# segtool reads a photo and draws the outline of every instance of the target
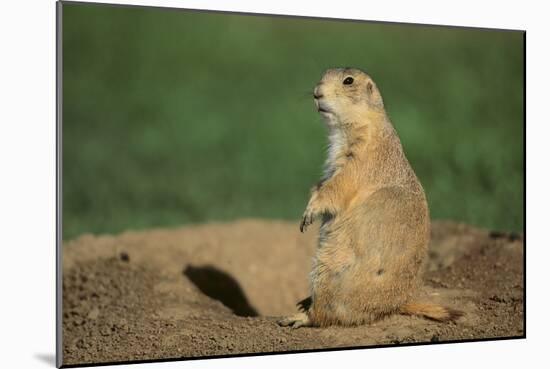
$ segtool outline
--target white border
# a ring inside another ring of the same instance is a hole
[[[0,14],[2,104],[0,108],[0,166],[2,174],[0,184],[0,244],[3,248],[0,268],[2,288],[2,353],[0,359],[3,367],[27,367],[52,366],[55,347],[55,288],[54,283],[55,233],[55,3],[51,0],[21,1],[3,2]],[[482,367],[516,368],[527,362],[547,361],[544,357],[548,325],[547,273],[549,258],[547,236],[543,233],[547,225],[549,194],[547,153],[550,121],[547,110],[550,99],[548,73],[549,59],[547,15],[542,1],[540,7],[519,2],[487,1],[397,1],[355,2],[341,0],[327,3],[280,0],[258,1],[134,1],[117,3],[328,17],[516,29],[527,29],[527,155],[529,159],[527,176],[528,308],[527,340],[473,343],[269,356],[148,364],[140,367],[185,368],[213,368],[222,365],[230,368],[333,367],[394,367],[449,368]]]

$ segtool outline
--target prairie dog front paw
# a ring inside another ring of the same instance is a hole
[[[317,192],[314,192],[309,202],[303,215],[301,224],[300,225],[300,231],[303,233],[309,225],[311,225],[319,214],[320,213],[317,199],[318,199]]]

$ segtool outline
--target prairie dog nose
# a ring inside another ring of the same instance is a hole
[[[314,89],[313,95],[315,99],[317,99],[323,97],[323,95],[320,91],[320,84],[318,84]]]

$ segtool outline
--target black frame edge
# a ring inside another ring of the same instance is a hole
[[[62,325],[62,96],[62,71],[63,67],[62,50],[62,8],[63,2],[57,0],[56,5],[56,78],[56,197],[56,296],[56,352],[55,359],[56,367],[61,367],[63,363],[63,348]]]

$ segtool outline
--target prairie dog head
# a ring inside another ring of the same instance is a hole
[[[327,70],[320,81],[315,88],[313,94],[316,107],[325,120],[329,127],[360,124],[364,122],[369,113],[383,111],[384,107],[381,95],[374,81],[365,73],[359,69],[351,68],[337,68]]]

